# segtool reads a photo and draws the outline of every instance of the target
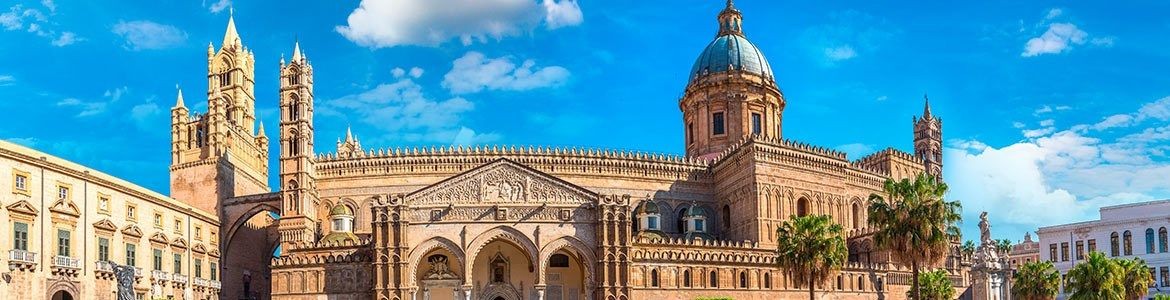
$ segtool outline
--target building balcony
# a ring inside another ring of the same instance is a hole
[[[170,280],[171,278],[170,274],[166,272],[159,270],[152,270],[151,273],[151,281],[154,282],[165,282]]]
[[[188,280],[187,276],[179,273],[173,273],[171,279],[174,282],[178,284],[187,284]]]
[[[53,264],[54,267],[64,268],[79,269],[81,268],[80,260],[76,258],[65,256],[58,255],[54,257]]]
[[[102,261],[98,260],[100,261],[95,261],[94,265],[95,265],[94,269],[98,279],[109,280],[114,280],[116,276],[115,277],[114,270],[114,265],[108,261]]]
[[[200,287],[206,287],[210,284],[208,280],[206,279],[196,277],[193,281],[193,285]]]
[[[9,270],[24,270],[29,271],[35,269],[38,261],[38,254],[24,250],[14,249],[9,251]]]
[[[221,287],[221,282],[217,280],[209,280],[209,287],[219,290],[222,286]]]

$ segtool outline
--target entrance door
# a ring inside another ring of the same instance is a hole
[[[51,299],[52,300],[73,300],[73,296],[69,293],[65,291],[59,291],[55,293],[54,293]]]

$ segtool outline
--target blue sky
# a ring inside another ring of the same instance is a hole
[[[640,1],[503,0],[271,1],[9,1],[0,8],[0,111],[6,112],[0,136],[82,163],[165,193],[168,189],[169,109],[174,103],[176,84],[184,87],[187,104],[197,111],[205,110],[206,45],[220,46],[231,6],[244,44],[256,53],[258,114],[274,132],[278,64],[298,39],[316,70],[317,152],[329,152],[349,124],[367,147],[469,143],[573,145],[681,154],[682,132],[677,102],[694,59],[716,32],[715,16],[724,4],[718,0]],[[1170,146],[1170,67],[1168,3],[1147,0],[1105,4],[1059,1],[1008,1],[896,3],[865,1],[781,1],[739,0],[747,36],[765,53],[788,100],[784,128],[785,137],[847,151],[853,157],[888,147],[911,150],[911,116],[921,113],[923,93],[929,93],[935,114],[944,118],[946,178],[953,187],[949,197],[965,203],[965,232],[974,234],[979,211],[990,210],[997,237],[1017,240],[1039,226],[1095,218],[1098,206],[1170,197],[1170,166],[1165,155]]]

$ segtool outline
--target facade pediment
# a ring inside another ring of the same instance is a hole
[[[19,200],[11,204],[6,207],[10,212],[23,214],[31,216],[36,216],[39,212],[35,207],[28,202],[24,200]]]
[[[117,226],[111,221],[107,219],[103,219],[93,224],[94,228],[99,231],[107,232],[112,233],[118,230]]]
[[[120,231],[125,235],[133,237],[138,238],[142,237],[143,234],[139,227],[133,224],[130,224],[125,227]]]
[[[544,204],[581,204],[594,202],[597,196],[592,192],[531,168],[506,159],[501,159],[475,168],[409,194],[405,198],[406,203],[414,205],[449,205],[458,204],[481,205],[499,205],[533,203]]]
[[[170,244],[164,233],[155,233],[151,236],[150,241],[153,242],[158,243],[164,245]]]
[[[80,216],[80,211],[78,207],[71,201],[64,199],[60,199],[50,207],[50,211],[57,213],[62,214],[76,218]]]
[[[175,238],[173,242],[172,240],[171,246],[177,248],[181,249],[185,249],[189,246],[188,245],[184,239],[180,236]]]

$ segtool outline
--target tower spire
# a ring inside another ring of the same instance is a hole
[[[299,40],[295,42],[292,57],[292,61],[300,61],[302,57],[301,51],[299,45]]]
[[[223,43],[220,47],[225,47],[228,45],[233,45],[240,41],[240,39],[236,27],[234,23],[234,9],[231,9],[229,13],[229,18],[227,27],[224,38]]]
[[[185,106],[184,100],[181,88],[177,85],[176,84],[177,92],[177,99],[174,108],[184,108]]]
[[[348,125],[346,135],[345,142],[350,143],[348,142],[353,142],[354,140],[351,130],[351,129]]]
[[[923,117],[924,119],[928,119],[932,118],[931,108],[930,107],[928,95],[924,93],[924,108]]]
[[[264,125],[264,124],[261,119],[259,122],[258,120],[258,131],[256,135],[258,137],[266,137]]]

